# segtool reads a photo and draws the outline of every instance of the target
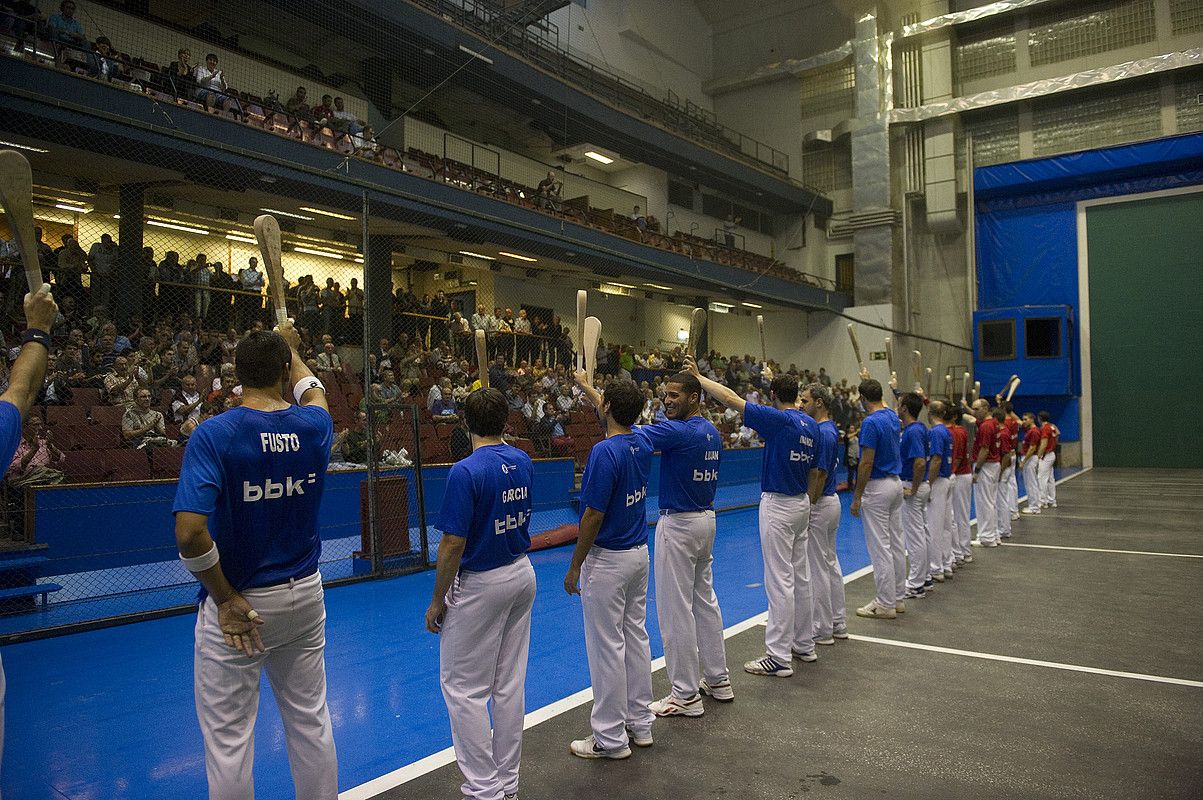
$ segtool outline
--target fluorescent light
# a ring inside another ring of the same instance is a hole
[[[679,328],[677,334],[677,338],[679,342],[687,342],[689,337],[688,332],[683,328]]]
[[[224,237],[229,240],[251,244],[256,244],[257,240],[251,237],[239,234],[229,233]]]
[[[627,289],[632,289],[636,288],[635,286],[623,283],[622,283],[612,281],[607,283],[611,284],[610,285],[619,287]]]
[[[708,305],[708,310],[717,313],[729,313],[734,306],[723,303],[713,302]]]
[[[90,213],[90,209],[84,207],[63,203],[56,203],[54,208],[80,213]]]
[[[363,264],[364,260],[362,256],[357,256],[352,260],[356,263]]]
[[[0,140],[0,146],[16,148],[19,149],[39,153],[47,153],[50,151],[47,149]]]
[[[121,219],[121,215],[119,214],[116,214],[112,215],[112,218],[116,220],[120,220]]]
[[[762,305],[748,302],[741,302],[741,305],[747,307],[757,309],[762,309],[763,307]]]
[[[504,256],[526,262],[537,262],[537,259],[513,253],[505,251],[499,251],[499,256]]]
[[[584,154],[585,157],[592,159],[604,165],[608,165],[614,162],[614,159],[603,155],[594,151],[586,151]]]
[[[457,47],[460,51],[465,53],[488,64],[492,65],[494,62],[489,58],[480,53],[473,50],[461,44]]]
[[[672,291],[672,287],[651,283],[644,283],[643,286],[650,288],[657,289],[665,291]]]
[[[484,260],[492,261],[497,259],[495,257],[486,255],[479,254],[471,251],[467,251],[461,250],[459,254],[468,256]]]
[[[208,235],[211,231],[204,229],[175,222],[152,219],[147,219],[145,224],[149,225],[191,233],[204,235]]]
[[[314,217],[294,213],[270,208],[265,207],[261,207],[260,210],[269,213],[307,221],[312,221]]]
[[[341,254],[299,246],[295,246],[291,249],[296,252],[326,257],[339,260],[343,260],[345,256]]]
[[[305,211],[338,219],[345,220],[355,220],[356,217],[340,213],[323,210],[315,207],[300,207],[300,211]]]

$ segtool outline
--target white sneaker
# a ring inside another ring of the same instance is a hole
[[[570,743],[570,753],[578,757],[588,759],[610,759],[619,760],[629,758],[632,752],[629,746],[608,750],[600,747],[592,734],[582,740],[575,740]]]
[[[830,646],[835,644],[835,639],[833,634],[816,634],[815,639],[815,644],[817,645]]]
[[[746,662],[743,669],[750,674],[777,677],[789,677],[793,675],[793,670],[791,666],[787,664],[783,665],[771,656],[766,656],[757,660]]]
[[[954,578],[955,565],[945,570],[943,574],[946,580]]]
[[[849,637],[848,629],[845,625],[844,627],[838,627],[833,630],[832,636],[834,639],[847,640]]]
[[[729,678],[725,678],[712,684],[704,680],[700,684],[699,689],[700,693],[721,702],[732,702],[734,699],[734,692]]]
[[[945,580],[945,576],[943,572],[938,572],[931,575],[932,580],[938,582],[942,582]]]
[[[895,619],[897,608],[891,609],[880,606],[874,601],[870,601],[867,605],[859,608],[856,611],[857,616],[866,618],[883,619]]]
[[[1021,513],[1027,515],[1039,515],[1041,512],[1039,506],[1028,505],[1030,506],[1025,507]]]
[[[626,726],[625,729],[628,735],[629,741],[637,747],[646,748],[653,746],[654,740],[650,730],[644,734],[640,734],[633,730],[630,726]]]
[[[974,562],[974,557],[970,554],[963,557],[963,563],[968,564]]]
[[[655,715],[660,717],[677,716],[697,717],[703,715],[704,709],[701,694],[696,694],[690,699],[681,699],[671,695],[649,704],[649,708]]]
[[[519,796],[517,792],[512,794],[508,794],[504,795],[504,800],[519,800]]]
[[[902,600],[896,601],[895,609],[894,609],[897,614],[901,614],[906,612],[906,603]]]
[[[791,651],[792,659],[796,659],[803,662],[810,663],[816,662],[818,658],[817,654],[813,651],[809,652],[803,652]],[[834,639],[832,639],[830,643],[834,644]]]
[[[1018,512],[1013,512],[1010,517],[1012,521],[1016,521],[1020,519],[1020,516]]]

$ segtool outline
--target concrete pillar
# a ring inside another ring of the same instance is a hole
[[[392,284],[392,255],[394,240],[392,236],[376,234],[368,237],[364,268],[365,318],[369,333],[369,341],[373,347],[381,337],[392,338],[392,323],[391,316],[393,289]]]
[[[145,184],[124,184],[119,187],[119,198],[118,257],[115,269],[113,292],[114,316],[119,331],[130,331],[129,321],[131,316],[144,314],[142,307],[143,290],[146,277],[143,273],[141,254],[144,244],[144,204]]]

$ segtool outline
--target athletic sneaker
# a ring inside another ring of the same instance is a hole
[[[1012,521],[1016,521],[1020,519],[1020,517],[1018,513],[1012,513],[1011,515],[1011,519]]]
[[[984,542],[980,540],[976,539],[971,541],[971,545],[977,547],[997,547],[999,543],[996,541],[988,542]]]
[[[723,702],[732,702],[734,699],[734,692],[729,678],[723,678],[722,680],[712,684],[704,680],[701,681],[699,689],[701,694],[709,696],[718,701]]]
[[[654,740],[650,730],[644,734],[640,734],[633,730],[630,726],[626,726],[625,729],[628,735],[629,741],[637,747],[646,748],[653,746]]]
[[[782,664],[769,655],[757,660],[746,662],[743,669],[750,674],[777,677],[789,677],[793,675],[793,670],[791,666]]]
[[[504,800],[519,800],[519,795],[517,793],[510,794],[504,795]]]
[[[833,634],[816,634],[815,639],[815,644],[818,645],[830,646],[835,644],[835,639]]]
[[[954,566],[944,571],[943,575],[945,580],[952,579],[954,576],[955,566]]]
[[[905,613],[907,609],[904,601],[900,599],[896,602],[895,609],[895,613],[900,614]]]
[[[963,563],[966,564],[973,563],[974,557],[970,554],[963,557]]]
[[[1040,507],[1034,506],[1029,505],[1022,510],[1021,514],[1032,515],[1039,515],[1041,512]]]
[[[884,619],[895,619],[897,610],[897,606],[893,609],[880,606],[875,601],[871,601],[866,605],[855,610],[857,615],[865,618]]]
[[[703,715],[704,709],[701,694],[695,694],[692,698],[680,699],[670,694],[664,698],[649,704],[649,709],[657,716],[665,717],[670,716],[678,716],[697,717]]]
[[[926,592],[923,586],[908,589],[904,595],[904,599],[920,599],[926,597]]]
[[[933,579],[930,577],[925,580],[925,581],[921,588],[925,591],[934,591],[935,587]]]
[[[816,662],[818,660],[818,656],[814,651],[806,652],[791,651],[792,658],[803,662],[810,663]]]
[[[931,580],[934,580],[936,582],[944,582],[945,577],[943,572],[936,572],[931,575]],[[925,584],[926,587],[926,581]]]
[[[607,750],[603,748],[596,742],[595,738],[592,734],[582,740],[575,740],[570,743],[570,753],[578,757],[588,759],[610,759],[619,760],[629,758],[632,752],[629,746],[625,745],[619,748]]]
[[[833,630],[832,637],[836,639],[847,640],[849,637],[847,626],[843,627],[838,627]]]

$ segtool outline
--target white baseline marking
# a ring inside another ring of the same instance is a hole
[[[1062,546],[1041,544],[1021,543],[1001,542],[1002,546],[1011,547],[1021,547],[1062,550],[1108,553],[1185,558],[1203,559],[1203,554],[1168,553],[1164,552],[1142,551],[1072,546]]]
[[[1046,661],[964,650],[854,634],[850,634],[849,638],[853,640],[911,649],[955,655],[986,660],[1014,663],[1077,672],[1199,688],[1203,688],[1203,681],[1111,670],[1086,666]]]

